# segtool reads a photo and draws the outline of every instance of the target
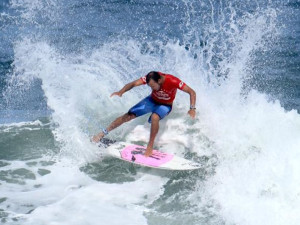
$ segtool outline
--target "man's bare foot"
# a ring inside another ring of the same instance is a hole
[[[98,134],[93,136],[92,138],[92,142],[96,143],[100,141],[104,136],[105,134],[102,132],[101,132]]]
[[[152,154],[153,147],[147,146],[144,156],[147,157],[151,156]]]

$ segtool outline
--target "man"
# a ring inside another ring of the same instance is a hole
[[[146,149],[145,156],[147,157],[151,155],[153,149],[154,141],[159,129],[159,120],[162,119],[169,114],[172,109],[172,104],[175,98],[177,90],[178,89],[182,90],[190,95],[190,108],[188,114],[193,118],[195,118],[196,110],[195,106],[196,100],[196,95],[195,91],[175,76],[169,74],[165,74],[160,72],[153,71],[144,76],[139,79],[127,84],[119,91],[112,94],[111,97],[116,95],[120,97],[126,92],[135,87],[145,84],[147,84],[151,87],[152,91],[151,95],[142,100],[134,106],[126,113],[115,120],[105,129],[104,129],[97,135],[93,136],[92,141],[94,142],[98,142],[109,132],[122,124],[142,115],[152,112],[151,116],[149,118],[148,122],[151,123],[151,127],[150,138]]]

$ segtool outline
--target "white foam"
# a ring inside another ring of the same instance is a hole
[[[95,183],[88,186],[73,190],[67,195],[59,201],[46,206],[37,208],[34,212],[27,216],[29,221],[25,224],[94,224],[98,223],[103,224],[147,224],[146,220],[143,216],[143,208],[141,205],[154,201],[160,193],[161,179],[157,177],[149,175],[146,175],[132,183],[116,184]]]
[[[49,125],[49,123],[45,124],[43,123],[39,120],[34,120],[36,121],[22,122],[14,123],[4,124],[0,124],[0,128],[8,128],[6,129],[17,127],[32,126],[39,126],[43,127],[41,126]]]
[[[210,194],[221,206],[221,213],[227,219],[239,224],[282,224],[288,220],[290,224],[296,224],[300,217],[296,215],[300,205],[299,191],[297,187],[300,185],[300,177],[298,173],[293,171],[299,171],[299,165],[295,162],[300,160],[300,156],[298,152],[300,145],[300,140],[297,135],[300,128],[300,117],[295,111],[287,112],[280,106],[278,102],[268,102],[263,95],[253,92],[249,97],[247,102],[238,108],[231,108],[223,109],[219,118],[215,118],[210,125],[215,137],[214,141],[219,152],[218,154],[220,163],[217,168],[216,173],[208,185]]]
[[[99,149],[89,142],[88,136],[99,131],[101,127],[106,126],[118,115],[125,112],[140,99],[150,93],[148,89],[140,87],[127,93],[121,98],[108,98],[111,93],[118,90],[126,83],[143,75],[151,70],[159,70],[179,76],[197,91],[197,120],[193,121],[185,116],[189,106],[189,98],[187,94],[179,92],[171,114],[161,124],[161,129],[156,142],[163,149],[182,155],[186,148],[201,155],[215,154],[218,158],[218,164],[215,169],[215,173],[205,181],[199,181],[199,191],[191,191],[190,196],[196,196],[213,202],[213,210],[228,223],[251,225],[268,224],[296,224],[300,219],[297,213],[300,207],[299,191],[300,179],[299,175],[300,117],[295,111],[287,112],[276,102],[268,101],[266,95],[253,91],[246,96],[241,96],[242,79],[247,76],[246,65],[268,27],[268,17],[253,16],[245,33],[232,34],[232,42],[237,44],[232,58],[227,58],[219,65],[223,71],[202,69],[206,66],[201,60],[206,60],[203,55],[199,55],[200,61],[194,60],[193,54],[177,43],[170,43],[160,46],[164,51],[163,59],[149,54],[142,54],[140,44],[135,41],[123,41],[107,43],[89,55],[62,55],[45,42],[33,42],[29,40],[23,40],[16,44],[15,53],[15,63],[16,73],[23,74],[23,80],[29,80],[36,77],[42,80],[44,92],[48,100],[48,104],[54,111],[52,115],[54,122],[59,125],[54,131],[56,139],[62,143],[61,158],[73,159],[77,165],[94,160]],[[16,194],[16,198],[27,203],[31,202],[37,194],[40,198],[36,201],[37,209],[27,216],[27,224],[49,224],[49,220],[56,224],[93,224],[99,221],[127,224],[146,224],[143,212],[149,202],[144,196],[148,195],[153,199],[158,197],[165,179],[144,174],[131,183],[113,184],[96,183],[72,167],[61,165],[51,169],[51,174],[37,179],[45,186],[37,191]],[[137,126],[137,122],[131,122],[111,134],[126,130],[121,137],[131,141],[137,140],[147,142],[149,135],[149,128],[146,117],[138,120],[141,124]],[[228,69],[228,79],[219,87],[213,76]],[[209,144],[209,149],[203,142],[204,137]],[[205,77],[210,77],[213,84],[207,82]],[[72,216],[80,211],[77,220]],[[129,216],[121,218],[125,213]]]
[[[38,174],[39,163],[35,166],[29,166],[23,162],[16,161],[9,165],[3,168],[3,170],[22,168],[32,171],[36,177],[33,181],[27,179],[25,185],[7,184],[1,189],[2,196],[8,197],[2,207],[10,207],[6,210],[11,213],[10,218],[16,218],[24,224],[94,224],[98,223],[109,224],[147,224],[143,213],[146,209],[143,205],[148,205],[160,196],[162,191],[162,187],[165,183],[166,179],[151,175],[137,174],[135,182],[113,184],[98,182],[90,178],[84,173],[79,171],[78,167],[71,164],[65,160],[64,162],[59,162],[52,165],[40,167],[51,172],[43,176]],[[30,209],[35,209],[31,213],[27,214]],[[35,188],[33,186],[38,184],[40,186]]]

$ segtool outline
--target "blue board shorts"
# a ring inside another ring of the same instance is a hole
[[[170,113],[172,109],[172,106],[170,105],[165,105],[156,103],[151,97],[150,95],[142,100],[130,109],[129,109],[128,113],[130,114],[134,114],[137,118],[138,117],[151,112],[154,113],[155,113],[162,119]],[[149,123],[151,123],[151,115],[148,120]]]

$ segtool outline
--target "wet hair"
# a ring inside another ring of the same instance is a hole
[[[146,76],[146,83],[148,84],[150,80],[151,79],[155,81],[157,84],[158,82],[158,80],[161,79],[161,75],[157,72],[156,71],[153,71],[149,72]]]

